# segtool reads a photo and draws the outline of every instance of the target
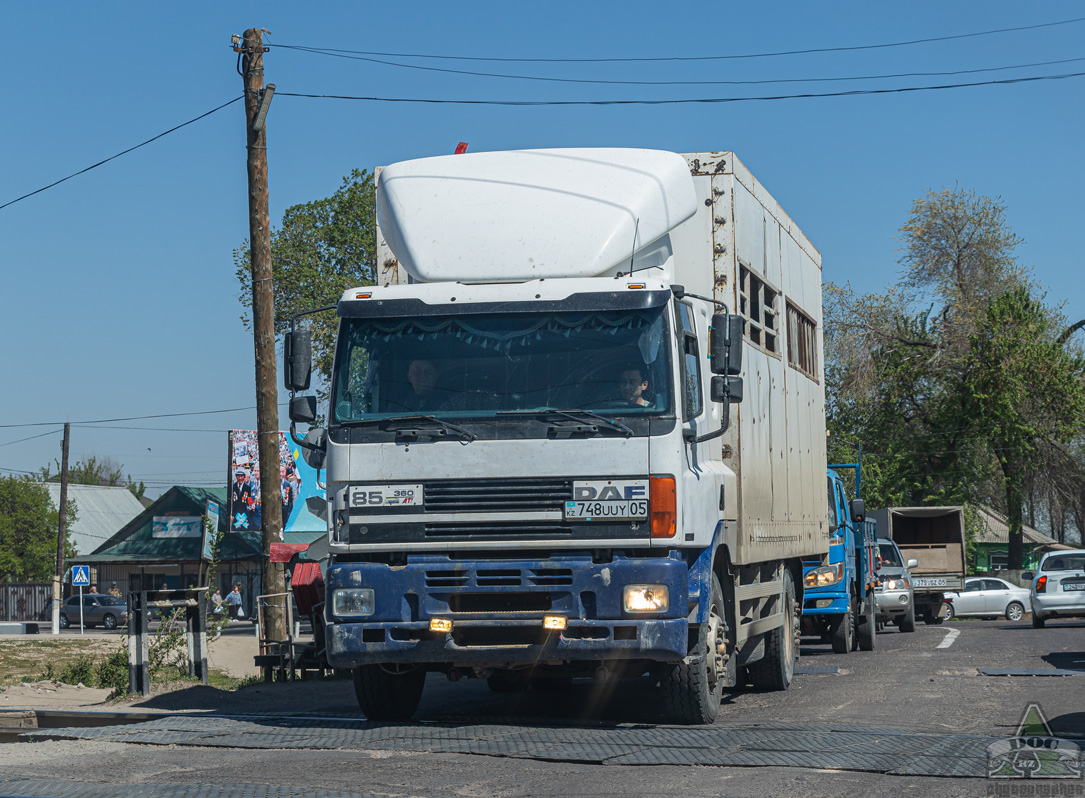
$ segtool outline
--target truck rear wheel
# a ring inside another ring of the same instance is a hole
[[[383,665],[364,665],[353,669],[353,681],[359,706],[367,719],[377,721],[408,721],[417,710],[423,691],[426,673],[421,668],[398,672],[386,670]]]
[[[713,574],[708,622],[701,624],[694,662],[664,665],[660,681],[665,712],[668,718],[677,723],[690,724],[708,724],[715,720],[719,712],[727,669],[730,659],[722,589],[717,576]]]
[[[873,651],[875,647],[876,637],[875,598],[871,592],[864,598],[865,610],[858,618],[857,638],[859,651]]]
[[[765,634],[765,656],[760,660],[748,666],[748,674],[751,682],[755,688],[768,691],[786,690],[792,681],[798,653],[796,638],[797,615],[793,580],[789,569],[785,568],[783,574],[783,606],[784,624]]]
[[[848,609],[844,614],[833,616],[831,631],[831,642],[834,653],[842,654],[850,652],[853,648],[854,624],[853,609],[850,603]]]

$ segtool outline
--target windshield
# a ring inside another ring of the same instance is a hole
[[[103,606],[119,606],[125,604],[122,600],[109,595],[99,595],[98,598],[99,604]]]
[[[666,315],[663,306],[642,310],[491,314],[403,319],[343,319],[333,392],[331,422],[340,424],[415,414],[473,419],[549,410],[589,410],[602,415],[657,415],[671,412]]]
[[[1076,571],[1085,570],[1085,554],[1071,554],[1069,555],[1060,555],[1048,558],[1043,564],[1042,571]]]
[[[891,544],[880,544],[879,547],[880,556],[882,560],[882,565],[892,567],[903,567],[903,563],[896,547]]]

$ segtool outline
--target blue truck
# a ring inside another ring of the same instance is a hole
[[[844,483],[836,469],[855,469],[857,492],[860,484],[859,464],[831,465],[827,473],[827,493],[831,536],[828,565],[813,560],[804,564],[803,631],[809,634],[816,634],[829,639],[835,653],[847,653],[857,648],[865,651],[874,650],[876,634],[876,612],[874,588],[876,579],[876,524],[865,518],[865,503],[859,498],[848,501]]]

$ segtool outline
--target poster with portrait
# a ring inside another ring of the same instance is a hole
[[[279,432],[279,472],[270,476],[261,474],[256,430],[230,430],[228,434],[229,480],[228,509],[230,531],[263,531],[263,506],[271,484],[277,489],[282,502],[284,532],[317,532],[326,530],[326,523],[309,511],[305,500],[311,496],[324,496],[323,488],[317,484],[317,471],[306,464],[301,455],[300,447],[292,444],[285,433]]]

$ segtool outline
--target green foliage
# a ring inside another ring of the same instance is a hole
[[[275,298],[276,333],[281,334],[289,329],[291,318],[300,312],[335,304],[347,288],[374,283],[376,242],[375,191],[372,174],[356,169],[343,179],[342,185],[332,196],[288,208],[278,229],[272,229],[271,250]],[[308,317],[313,339],[314,369],[326,382],[330,379],[337,322],[334,310]],[[252,288],[249,244],[247,240],[234,254],[235,269],[240,288],[239,301],[246,307],[241,320],[251,329]]]
[[[55,570],[59,516],[46,488],[25,477],[0,477],[0,581],[15,582],[46,582],[51,580]],[[72,525],[77,517],[74,501],[68,501],[67,524]],[[75,550],[69,541],[66,556],[74,556]]]
[[[126,695],[129,688],[129,669],[127,643],[127,636],[123,636],[119,646],[97,664],[95,674],[98,687],[112,690],[109,696],[110,700]]]
[[[1020,567],[1022,506],[1041,475],[1073,470],[1072,443],[1085,432],[1085,368],[1079,354],[1068,345],[1064,321],[1057,311],[1045,305],[1027,274],[1017,266],[1013,251],[1020,241],[1006,224],[1002,202],[956,189],[930,193],[915,202],[902,232],[902,279],[883,295],[857,296],[844,286],[825,285],[825,338],[830,462],[851,461],[862,444],[864,498],[868,505],[982,504],[1006,511],[1010,524],[1010,568]]]
[[[144,482],[134,483],[130,474],[126,476],[122,473],[124,468],[111,457],[107,456],[100,459],[95,455],[90,455],[69,465],[68,480],[70,484],[79,484],[103,486],[125,486],[141,501],[145,492]],[[54,460],[55,473],[49,465],[39,468],[40,482],[60,482],[62,468],[59,460]]]

